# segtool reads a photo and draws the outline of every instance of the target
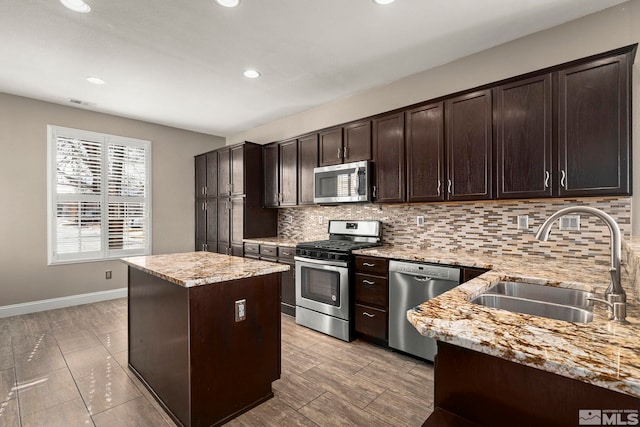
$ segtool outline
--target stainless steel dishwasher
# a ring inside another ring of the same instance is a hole
[[[460,281],[460,269],[456,268],[410,262],[389,261],[389,347],[432,361],[437,351],[435,340],[420,334],[407,319],[406,311],[459,285]]]

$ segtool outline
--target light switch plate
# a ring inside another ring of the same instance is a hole
[[[576,231],[580,231],[580,215],[567,215],[560,218],[559,229],[562,230]]]
[[[246,299],[242,299],[242,300],[235,301],[235,322],[239,322],[245,320],[246,318]]]
[[[423,227],[424,225],[424,221],[425,217],[422,215],[418,215],[420,216],[416,216],[416,225],[420,227]]]
[[[529,227],[529,219],[528,215],[521,215],[517,216],[517,229],[520,230],[527,230]]]
[[[318,215],[318,220],[319,224],[323,224],[323,217],[321,214],[319,217]]]

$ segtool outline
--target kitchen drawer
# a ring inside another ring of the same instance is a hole
[[[373,257],[363,256],[355,256],[355,271],[358,273],[363,273],[384,276],[388,276],[388,260],[384,258]]]
[[[355,301],[381,307],[386,309],[388,305],[388,283],[387,279],[382,277],[362,274],[355,274]]]
[[[276,258],[278,256],[277,253],[277,246],[265,245],[260,245],[260,247],[259,252],[261,256],[264,256]]]
[[[259,247],[260,245],[256,243],[244,243],[244,248],[245,254],[259,254]]]
[[[293,260],[293,259],[295,255],[295,248],[289,247],[278,247],[278,256],[281,260],[285,261],[288,260]]]
[[[363,305],[355,304],[355,331],[374,338],[378,338],[387,341],[387,313],[386,311]]]

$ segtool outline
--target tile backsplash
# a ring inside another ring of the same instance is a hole
[[[592,260],[605,265],[610,261],[609,231],[602,221],[592,216],[580,215],[580,231],[559,230],[554,225],[548,242],[541,242],[535,239],[535,232],[546,218],[561,208],[577,205],[591,206],[605,211],[617,221],[625,239],[631,235],[631,197],[601,197],[597,198],[517,200],[511,201],[459,202],[418,204],[349,204],[334,206],[317,206],[280,209],[278,219],[279,236],[300,241],[327,239],[328,219],[350,219],[379,220],[383,222],[383,243],[417,249],[432,248],[453,251],[459,250],[500,254]],[[518,229],[518,216],[528,216],[528,229]],[[417,226],[416,216],[424,216],[424,226]],[[323,218],[323,223],[319,224],[319,217]]]

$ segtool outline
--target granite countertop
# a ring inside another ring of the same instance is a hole
[[[492,270],[408,311],[407,318],[421,334],[462,347],[568,377],[640,398],[640,303],[629,286],[629,276],[623,267],[623,285],[628,295],[627,318],[629,325],[622,325],[608,321],[607,307],[596,303],[593,322],[584,324],[566,322],[490,308],[468,302],[496,282],[503,280],[514,280],[553,286],[568,287],[595,291],[601,298],[610,281],[608,267],[581,262],[570,262],[541,258],[527,258],[478,253],[383,246],[354,252],[358,254],[388,258],[485,268]]]
[[[190,252],[186,253],[131,257],[121,259],[128,265],[152,275],[184,287],[192,287],[222,282],[287,271],[291,269],[289,265],[231,256],[207,252]]]
[[[288,247],[295,248],[299,241],[286,238],[278,237],[266,237],[262,238],[253,238],[243,239],[243,242],[248,243],[271,245],[284,247]]]

